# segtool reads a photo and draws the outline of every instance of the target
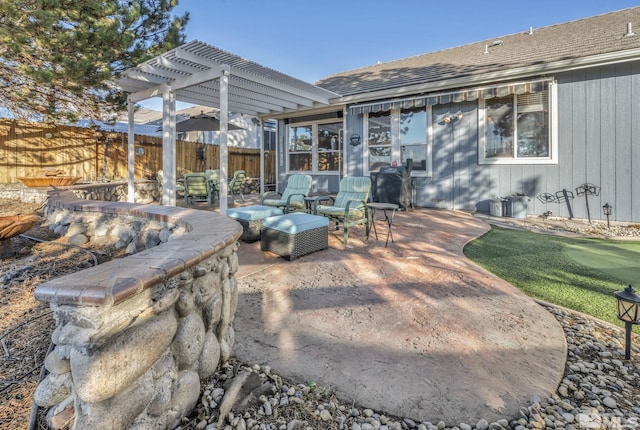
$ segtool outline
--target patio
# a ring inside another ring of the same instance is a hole
[[[260,251],[260,243],[242,243],[239,251],[240,269],[236,275],[240,291],[236,320],[236,343],[233,353],[244,362],[269,365],[278,375],[300,381],[315,381],[319,386],[332,386],[340,399],[395,415],[420,420],[442,420],[451,426],[464,422],[474,424],[482,418],[492,421],[511,419],[535,397],[546,398],[556,390],[564,372],[566,352],[565,336],[556,319],[539,305],[510,285],[472,264],[462,254],[463,244],[488,230],[487,223],[463,213],[428,209],[417,209],[397,214],[394,224],[394,242],[384,248],[385,239],[365,241],[364,227],[353,228],[346,248],[342,243],[342,232],[329,230],[329,248],[289,262],[273,254]],[[256,204],[250,200],[236,204]]]

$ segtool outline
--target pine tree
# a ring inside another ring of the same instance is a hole
[[[64,119],[72,121],[81,117],[96,119],[104,118],[124,108],[126,98],[113,84],[113,79],[123,71],[159,54],[184,43],[184,29],[190,15],[175,16],[171,14],[179,0],[0,0],[0,105],[15,117],[54,121]]]

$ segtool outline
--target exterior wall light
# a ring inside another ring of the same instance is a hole
[[[610,228],[610,216],[612,213],[613,205],[612,207],[609,203],[605,203],[602,208],[603,208],[603,212],[606,216],[607,218],[607,224],[609,230]]]
[[[356,134],[352,134],[350,138],[350,145],[352,146],[356,146],[360,145],[361,141],[361,139],[360,135]]]
[[[631,340],[632,326],[636,324],[640,324],[640,297],[630,284],[625,290],[613,293],[617,300],[617,307],[618,319],[625,322],[625,359],[629,361],[631,353]]]

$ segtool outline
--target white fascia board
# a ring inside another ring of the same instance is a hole
[[[619,63],[629,61],[640,60],[640,48],[626,51],[603,54],[588,57],[558,61],[551,63],[497,71],[473,76],[467,76],[405,87],[377,91],[332,99],[331,103],[355,103],[365,101],[392,98],[411,94],[440,91],[459,88],[474,85],[490,84],[510,79],[527,78],[533,76],[547,75],[585,68]]]

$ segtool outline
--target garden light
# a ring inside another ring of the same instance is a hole
[[[624,291],[615,292],[614,294],[617,300],[617,310],[619,319],[625,322],[625,359],[629,361],[631,350],[631,340],[632,326],[635,324],[640,324],[640,297],[630,284]]]
[[[610,223],[609,218],[612,213],[612,210],[613,206],[611,206],[608,202],[602,207],[603,209],[603,213],[606,215],[607,219],[607,224],[609,230],[610,228]]]

